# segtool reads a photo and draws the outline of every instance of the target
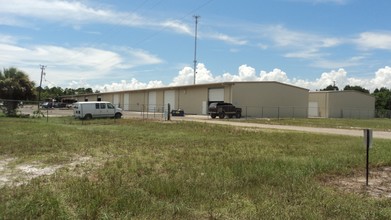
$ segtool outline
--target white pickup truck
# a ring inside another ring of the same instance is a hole
[[[94,118],[103,118],[107,117],[116,118],[121,118],[122,116],[122,109],[118,108],[117,108],[112,104],[110,102],[102,101],[93,101],[91,102],[77,102],[73,104],[74,116],[75,118],[84,119],[88,120]]]

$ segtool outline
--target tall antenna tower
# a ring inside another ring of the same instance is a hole
[[[198,19],[201,17],[197,15],[192,16],[195,18],[195,39],[194,56],[194,80],[194,84],[196,84],[196,73],[197,61],[196,57],[197,53],[196,54],[197,50],[197,33],[198,23]]]

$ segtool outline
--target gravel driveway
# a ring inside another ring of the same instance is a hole
[[[328,128],[306,127],[299,126],[279,125],[273,125],[253,123],[230,121],[223,120],[217,119],[211,119],[207,117],[202,118],[200,117],[186,117],[182,118],[174,118],[174,120],[188,120],[200,122],[216,124],[233,126],[240,127],[257,128],[262,129],[268,129],[285,130],[298,131],[314,133],[330,134],[337,135],[359,136],[363,137],[363,130],[359,129],[346,129]],[[373,131],[373,138],[387,139],[391,139],[391,132],[379,131]]]

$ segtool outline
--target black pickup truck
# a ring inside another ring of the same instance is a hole
[[[225,116],[229,116],[227,117],[231,118],[234,116],[237,118],[241,118],[242,109],[241,108],[237,108],[233,105],[231,103],[219,102],[215,102],[210,104],[208,109],[210,117],[212,118],[216,118],[217,116],[221,119],[225,118]]]

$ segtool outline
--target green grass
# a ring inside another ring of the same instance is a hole
[[[391,219],[391,201],[343,192],[324,185],[318,178],[331,175],[348,176],[365,166],[365,152],[361,138],[279,131],[251,131],[237,128],[190,122],[157,122],[137,120],[93,120],[86,123],[69,118],[52,118],[47,124],[46,119],[2,118],[0,120],[0,159],[17,158],[13,165],[38,161],[48,166],[68,163],[74,156],[90,156],[91,160],[74,168],[60,168],[55,175],[38,177],[21,186],[6,186],[0,189],[0,219],[274,219]],[[376,139],[371,154],[371,166],[391,165],[390,141]]]
[[[368,119],[342,119],[312,118],[304,118],[302,119],[299,118],[295,119],[253,119],[247,120],[247,122],[254,123],[270,124],[302,126],[317,127],[340,128],[355,129],[359,129],[368,128],[381,131],[391,131],[391,119],[384,118]]]

